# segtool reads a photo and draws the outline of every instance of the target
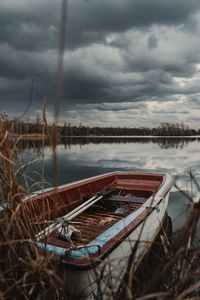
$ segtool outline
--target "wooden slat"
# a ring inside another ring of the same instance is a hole
[[[112,196],[106,199],[108,201],[116,201],[123,202],[134,203],[138,203],[143,204],[147,199],[142,197],[138,197],[134,196],[134,197],[123,196],[119,196],[113,195],[115,196]]]

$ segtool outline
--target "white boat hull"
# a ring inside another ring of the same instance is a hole
[[[144,205],[150,207],[148,206],[156,205],[155,201],[159,202],[159,204],[141,224],[107,256],[105,260],[101,261],[98,265],[91,269],[82,271],[70,269],[64,266],[63,267],[63,275],[65,290],[72,296],[87,298],[91,298],[92,296],[103,295],[102,299],[108,299],[111,295],[117,291],[125,273],[128,265],[129,258],[138,239],[140,241],[136,249],[134,260],[134,270],[135,272],[145,255],[148,251],[159,232],[163,223],[165,217],[168,204],[169,192],[162,201],[159,201],[159,192],[154,199],[150,198]]]

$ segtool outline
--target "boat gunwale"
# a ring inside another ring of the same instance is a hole
[[[117,180],[117,177],[125,175],[131,176],[138,176],[141,180],[148,181],[148,177],[150,177],[149,180],[153,180],[160,179],[160,185],[157,187],[155,187],[155,191],[147,200],[143,205],[147,207],[146,202],[151,203],[155,206],[153,207],[149,207],[130,223],[121,230],[112,238],[101,248],[101,253],[97,256],[92,257],[88,255],[85,259],[77,260],[67,258],[67,253],[70,249],[49,244],[43,243],[38,243],[39,248],[46,249],[48,252],[48,245],[59,248],[60,250],[60,255],[57,255],[55,251],[50,251],[56,256],[60,257],[60,261],[64,267],[74,268],[80,270],[93,268],[94,264],[98,264],[114,250],[118,246],[122,243],[125,238],[129,236],[143,221],[144,223],[147,218],[155,209],[156,204],[160,204],[165,198],[167,194],[170,190],[173,184],[173,176],[167,173],[157,173],[125,171],[115,171],[81,180],[71,183],[66,184],[59,187],[55,188],[48,189],[36,192],[34,195],[27,197],[27,200],[33,201],[42,198],[43,196],[47,197],[50,196],[56,192],[61,192],[78,187],[101,180],[111,178]]]
[[[153,195],[146,201],[150,200],[157,199],[156,205],[154,202],[154,207],[148,207],[145,211],[140,214],[131,222],[121,230],[112,238],[101,248],[101,254],[95,257],[88,256],[80,260],[75,259],[71,259],[64,256],[62,262],[64,266],[81,270],[85,269],[89,269],[93,268],[95,263],[95,265],[99,263],[113,251],[118,245],[122,243],[125,238],[129,235],[143,222],[145,222],[146,218],[157,208],[155,206],[160,204],[165,198],[170,190],[173,183],[173,178],[171,175],[167,174],[154,173],[153,175],[162,175],[163,179],[160,185]],[[60,247],[64,251],[65,249],[67,254],[67,249]],[[123,174],[128,174],[124,171]],[[135,171],[134,174],[138,174]],[[121,174],[122,172],[117,172]],[[133,172],[130,173],[133,174]],[[147,175],[147,173],[144,174]],[[79,251],[81,250],[76,250]]]
[[[152,172],[144,172],[124,171],[113,171],[115,172],[111,172],[103,174],[102,174],[84,179],[79,180],[74,182],[72,182],[62,185],[56,187],[52,187],[46,188],[42,190],[39,190],[28,196],[24,197],[23,201],[36,200],[41,196],[41,197],[46,196],[50,196],[55,194],[55,192],[59,192],[58,193],[66,191],[66,190],[76,188],[86,184],[91,184],[97,181],[97,180],[106,179],[113,176],[116,181],[116,176],[125,175],[129,175],[138,176],[140,177],[145,176],[162,177],[162,182],[159,188],[161,187],[164,180],[164,178],[167,174],[166,173]],[[147,179],[143,179],[144,181]]]

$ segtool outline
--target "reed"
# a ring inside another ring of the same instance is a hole
[[[135,274],[131,274],[131,279],[129,271],[132,267],[133,260],[130,260],[127,270],[128,272],[119,290],[115,296],[116,300],[121,298],[141,300],[150,299],[192,299],[200,299],[200,270],[199,266],[200,260],[200,244],[196,236],[198,229],[198,224],[200,217],[200,202],[193,202],[193,196],[185,192],[175,183],[175,186],[182,196],[187,198],[191,205],[191,211],[189,217],[182,228],[176,232],[173,238],[168,234],[168,225],[165,223],[149,254],[145,259],[139,271]],[[190,172],[191,182],[196,187],[198,198],[200,193],[200,188],[198,183],[192,173]],[[128,285],[127,282],[127,275],[128,277]]]
[[[23,189],[19,184],[17,175],[19,170],[16,163],[18,155],[18,141],[11,138],[12,132],[8,132],[4,127],[4,123],[0,119],[0,136],[3,137],[0,144],[0,182],[1,186],[0,201],[1,208],[0,217],[0,299],[61,299],[63,294],[61,281],[55,271],[55,266],[52,261],[50,255],[40,252],[34,241],[34,228],[28,217],[28,214],[22,200],[24,196],[30,191]]]
[[[28,217],[29,214],[22,198],[30,194],[29,189],[19,185],[18,174],[23,171],[24,166],[17,166],[17,159],[19,152],[20,138],[13,140],[12,133],[7,131],[1,119],[0,121],[0,134],[2,138],[0,145],[0,178],[1,186],[0,203],[1,207],[7,207],[5,214],[3,210],[0,214],[0,299],[64,299],[64,291],[61,280],[56,272],[57,264],[51,255],[40,251],[35,242],[35,230],[34,225]],[[200,215],[200,203],[194,203],[192,198],[189,194],[185,194],[178,186],[176,186],[180,193],[187,197],[192,206],[190,216],[184,226],[175,236],[171,242],[168,232],[166,223],[163,228],[150,253],[137,273],[134,273],[132,264],[134,257],[134,250],[132,257],[129,261],[126,276],[119,289],[116,294],[110,287],[109,299],[135,299],[139,300],[152,299],[199,299],[200,295],[200,272],[199,268],[200,254],[199,244],[195,241],[195,235]],[[43,134],[49,136],[49,142],[54,150],[54,144],[57,144],[57,136],[52,137],[50,132],[46,129],[47,124],[44,122]],[[99,277],[99,293],[96,299],[102,299],[105,297],[100,288],[100,280],[103,280],[103,272]],[[195,177],[191,173],[191,179],[199,194],[200,189]],[[43,167],[41,172],[44,174]],[[43,142],[43,151],[45,146]]]

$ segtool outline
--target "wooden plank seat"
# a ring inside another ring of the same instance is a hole
[[[110,201],[125,202],[134,203],[138,203],[143,204],[147,199],[143,197],[139,197],[133,196],[132,197],[126,196],[121,196],[113,195],[106,199],[107,202],[107,200]]]

